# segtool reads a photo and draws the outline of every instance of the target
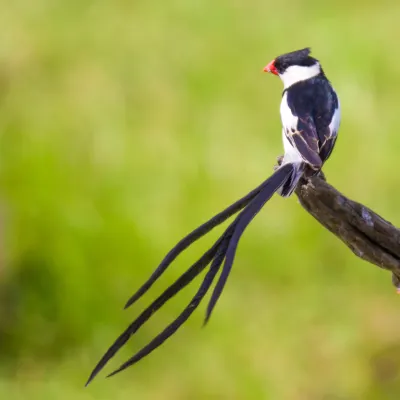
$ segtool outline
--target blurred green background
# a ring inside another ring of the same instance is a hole
[[[121,311],[126,300],[149,275],[169,249],[185,234],[259,184],[270,174],[276,158],[282,151],[279,111],[282,84],[278,78],[261,73],[265,64],[279,54],[310,45],[339,94],[342,105],[342,125],[335,151],[324,169],[330,183],[353,199],[364,203],[394,223],[400,223],[400,187],[398,178],[400,65],[400,3],[392,1],[217,1],[77,1],[14,0],[0,2],[0,399],[275,399],[294,400],[397,399],[400,388],[400,329],[399,302],[389,274],[358,259],[299,206],[297,199],[273,198],[243,235],[230,280],[207,328],[201,329],[205,303],[173,338],[138,365],[111,379],[97,378],[87,389],[83,386],[91,370],[105,350],[130,321],[214,241],[221,228],[186,252],[144,299],[127,311]],[[109,372],[146,343],[180,312],[199,285],[198,279],[145,325],[108,367]]]

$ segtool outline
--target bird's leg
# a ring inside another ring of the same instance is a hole
[[[279,156],[275,159],[277,159],[277,166],[276,164],[273,168],[275,172],[281,165],[283,161],[284,156],[282,155],[280,156]]]

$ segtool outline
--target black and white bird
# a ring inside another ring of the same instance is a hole
[[[283,95],[280,109],[284,149],[284,154],[273,175],[251,192],[209,220],[182,239],[166,256],[150,277],[127,302],[125,308],[137,301],[165,271],[178,255],[194,242],[233,215],[239,213],[225,231],[208,251],[200,258],[140,314],[117,339],[101,359],[92,372],[87,383],[91,381],[114,355],[145,322],[172,297],[186,286],[205,269],[209,267],[202,284],[188,305],[177,318],[149,343],[108,376],[113,375],[136,363],[159,346],[174,333],[190,316],[207,293],[223,263],[221,273],[212,293],[207,309],[204,323],[207,322],[221,294],[231,270],[239,240],[245,229],[254,217],[276,191],[284,197],[290,196],[296,187],[301,177],[318,173],[331,153],[337,137],[340,121],[340,110],[339,101],[318,60],[310,56],[310,49],[307,48],[278,56],[263,69],[280,77],[284,85]]]
[[[318,60],[310,56],[310,49],[306,48],[279,56],[267,65],[264,70],[280,77],[284,85],[284,90],[280,110],[283,129],[282,130],[284,149],[284,155],[280,165],[293,164],[293,172],[290,178],[282,187],[280,191],[283,197],[289,196],[297,186],[298,181],[306,169],[317,172],[321,169],[323,164],[330,156],[336,140],[340,122],[340,109],[338,97],[324,73]]]

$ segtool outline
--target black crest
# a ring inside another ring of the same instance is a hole
[[[283,73],[288,67],[296,65],[297,66],[310,66],[315,65],[318,61],[314,58],[310,56],[311,50],[310,48],[306,48],[288,53],[276,57],[274,64],[279,73]]]

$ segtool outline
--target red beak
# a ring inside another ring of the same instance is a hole
[[[274,64],[275,62],[275,60],[271,61],[264,69],[264,72],[268,72],[274,74],[274,75],[278,75],[278,72]]]

